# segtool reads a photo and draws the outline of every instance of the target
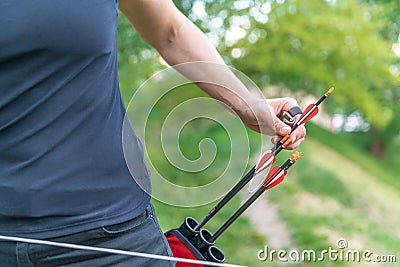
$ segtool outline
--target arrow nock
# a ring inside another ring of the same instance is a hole
[[[302,157],[303,153],[297,151],[295,152],[294,152],[290,158],[290,160],[293,164],[294,163],[299,159]]]
[[[284,148],[288,147],[286,146],[292,143],[292,141],[289,137],[282,145],[283,149]]]
[[[335,87],[331,87],[325,94],[326,98],[328,96],[333,92],[334,88]]]

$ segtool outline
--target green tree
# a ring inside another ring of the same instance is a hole
[[[335,96],[335,105],[331,105],[331,110],[335,109],[342,112],[349,113],[358,109],[371,125],[370,149],[382,156],[386,147],[400,131],[400,124],[396,114],[399,104],[399,71],[396,65],[397,59],[391,50],[392,43],[383,36],[384,28],[388,23],[381,18],[384,11],[381,6],[358,3],[354,1],[308,1],[288,0],[283,4],[273,4],[268,15],[268,23],[259,22],[255,17],[251,17],[251,28],[247,33],[246,37],[237,42],[231,49],[241,49],[240,57],[233,61],[235,66],[249,75],[257,82],[262,85],[269,84],[276,84],[289,89],[302,91],[318,95],[326,88],[332,85],[336,87]]]

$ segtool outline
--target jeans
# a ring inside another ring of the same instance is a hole
[[[148,267],[152,266],[167,267],[171,267],[176,266],[174,262],[114,254],[110,254],[92,251],[70,249],[66,248],[42,245],[17,242],[0,241],[0,267],[58,266],[82,266],[89,267],[93,266]],[[119,224],[103,227],[66,236],[48,239],[49,241],[123,250],[147,253],[161,255],[172,256],[172,253],[156,219],[153,207],[150,205],[144,213],[133,219]]]

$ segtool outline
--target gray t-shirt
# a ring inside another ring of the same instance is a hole
[[[0,5],[0,234],[36,238],[49,238],[78,232],[131,219],[144,211],[151,198],[138,186],[127,168],[122,149],[122,127],[125,111],[119,90],[117,66],[117,0],[1,0]],[[129,133],[124,138],[130,143],[135,167],[135,178],[148,178],[149,174],[145,165],[141,145],[131,128]]]

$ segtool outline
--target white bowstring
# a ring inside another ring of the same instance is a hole
[[[245,266],[229,264],[210,262],[206,261],[196,260],[174,257],[137,252],[120,250],[116,249],[112,249],[96,247],[80,245],[65,243],[56,242],[41,240],[25,238],[16,237],[8,236],[4,236],[0,235],[0,240],[9,241],[28,243],[35,244],[52,246],[68,248],[73,249],[93,251],[105,253],[116,254],[146,258],[162,260],[168,261],[172,261],[188,263],[211,266],[230,267],[245,267]]]

